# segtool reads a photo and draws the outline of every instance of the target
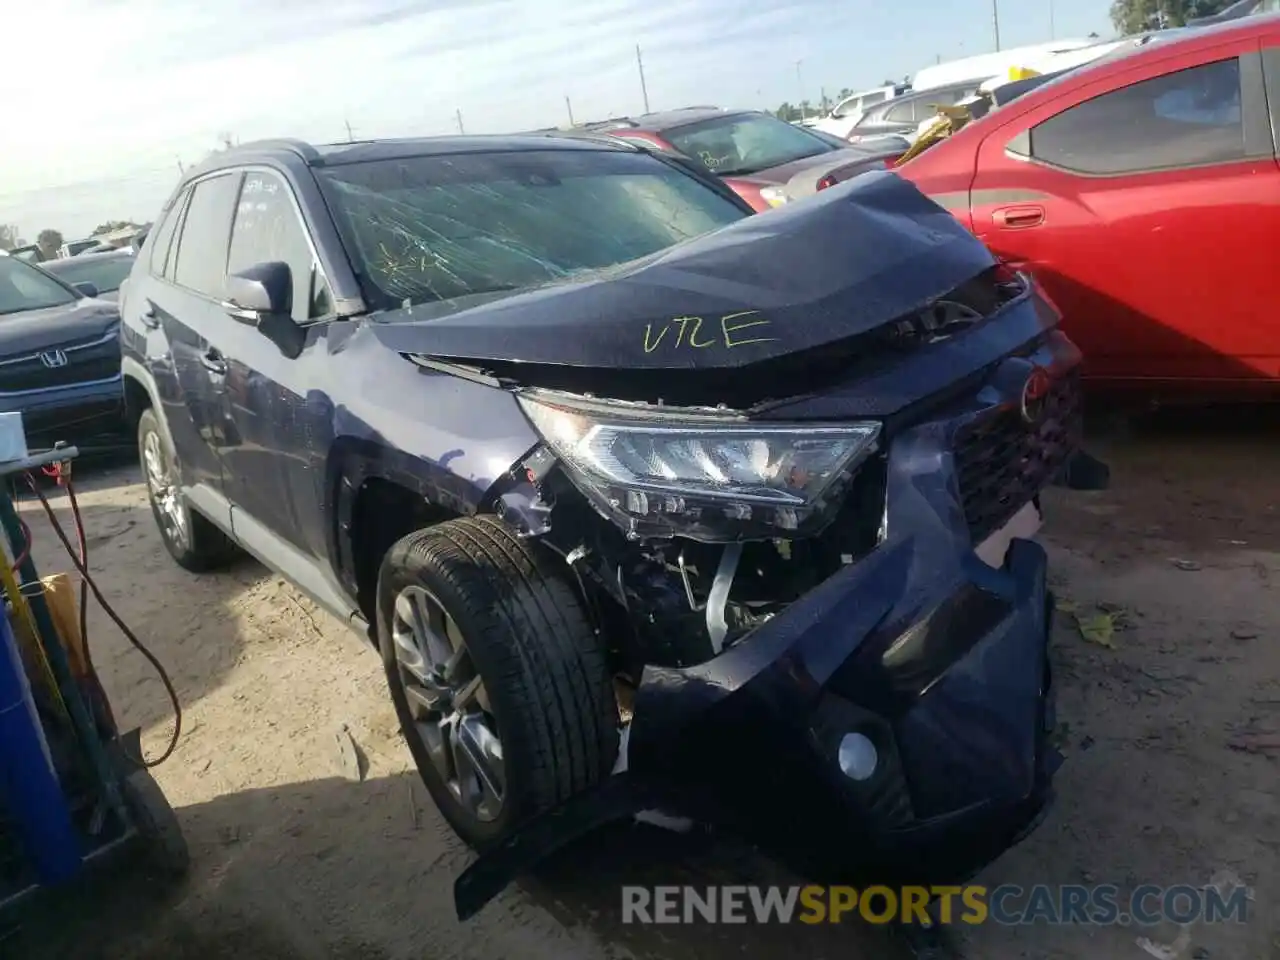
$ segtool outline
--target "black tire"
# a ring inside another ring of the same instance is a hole
[[[148,488],[148,498],[156,525],[166,549],[180,566],[192,572],[201,572],[224,567],[236,558],[238,550],[233,542],[209,520],[191,508],[181,493],[178,462],[153,409],[147,407],[139,417],[137,435],[139,456]],[[152,453],[157,454],[162,470],[173,489],[171,506],[177,514],[172,516],[162,504],[164,497],[158,485],[164,478],[153,477],[148,452],[149,444],[153,444]]]
[[[504,839],[518,824],[610,776],[619,749],[618,712],[607,657],[590,624],[577,591],[565,575],[563,561],[536,542],[518,540],[498,519],[479,517],[453,520],[405,536],[392,547],[382,563],[377,590],[377,631],[390,691],[403,733],[425,785],[453,830],[470,846],[482,850]],[[410,707],[391,632],[396,598],[409,587],[427,590],[455,623],[488,697],[484,718],[496,724],[505,776],[505,793],[499,814],[487,821],[476,816],[459,801],[431,761]]]
[[[142,769],[133,772],[121,780],[121,789],[126,803],[133,817],[142,841],[147,865],[156,873],[168,879],[179,879],[187,873],[190,862],[189,849],[177,817],[158,784],[148,770]]]

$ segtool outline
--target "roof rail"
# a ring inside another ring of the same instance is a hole
[[[589,130],[598,130],[628,128],[634,128],[638,126],[638,123],[630,118],[620,117],[582,123],[577,125],[578,128]]]
[[[270,138],[238,144],[233,148],[238,151],[263,150],[286,150],[295,154],[308,163],[318,162],[321,158],[319,152],[309,143],[293,138]]]

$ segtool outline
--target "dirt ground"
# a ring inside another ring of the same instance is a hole
[[[0,945],[0,957],[124,960],[357,960],[585,960],[759,957],[890,958],[905,954],[883,932],[853,923],[835,927],[645,927],[620,924],[620,883],[778,882],[780,871],[725,840],[698,844],[638,827],[614,831],[564,855],[549,876],[514,887],[467,926],[454,920],[450,885],[469,854],[443,825],[408,764],[375,653],[280,580],[248,560],[227,573],[195,577],[176,568],[160,546],[135,468],[114,468],[82,479],[92,567],[109,599],[172,672],[185,708],[181,748],[156,774],[178,813],[193,853],[192,875],[183,886],[159,895],[123,874],[91,898],[57,907],[56,924],[35,921]],[[1055,637],[1062,745],[1068,759],[1058,778],[1059,802],[1037,833],[986,871],[985,883],[1205,884],[1234,874],[1254,887],[1249,923],[1175,928],[985,925],[963,931],[964,955],[987,960],[1026,958],[1280,960],[1280,426],[1237,412],[1226,417],[1168,417],[1094,446],[1113,466],[1113,489],[1100,493],[1053,492],[1047,503],[1055,585],[1065,606]],[[164,691],[148,666],[95,608],[90,630],[98,664],[122,725],[141,726],[150,753],[161,749],[172,724]],[[342,776],[335,736],[344,723],[370,762],[363,783]],[[33,504],[24,504],[45,572],[69,568]],[[1082,637],[1077,615],[1095,634]]]

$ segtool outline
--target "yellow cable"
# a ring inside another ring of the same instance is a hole
[[[4,550],[0,547],[0,585],[13,608],[23,640],[34,651],[42,672],[61,712],[66,715],[67,709],[49,663],[29,606],[17,582],[14,569],[10,565]],[[36,587],[43,590],[43,584],[36,583]]]

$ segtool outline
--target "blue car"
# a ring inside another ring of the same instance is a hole
[[[317,146],[277,140],[231,148],[187,173],[163,209],[121,295],[123,371],[154,514],[168,552],[186,569],[206,570],[248,550],[376,644],[406,741],[427,788],[454,831],[483,855],[456,882],[457,909],[467,917],[538,859],[599,824],[655,809],[734,829],[814,879],[928,882],[966,876],[1028,832],[1044,811],[1054,767],[1045,552],[1034,541],[1042,489],[1060,479],[1079,436],[1078,353],[1034,283],[1001,264],[951,216],[892,173],[871,173],[760,217],[698,166],[635,143],[530,136],[422,139]]]

